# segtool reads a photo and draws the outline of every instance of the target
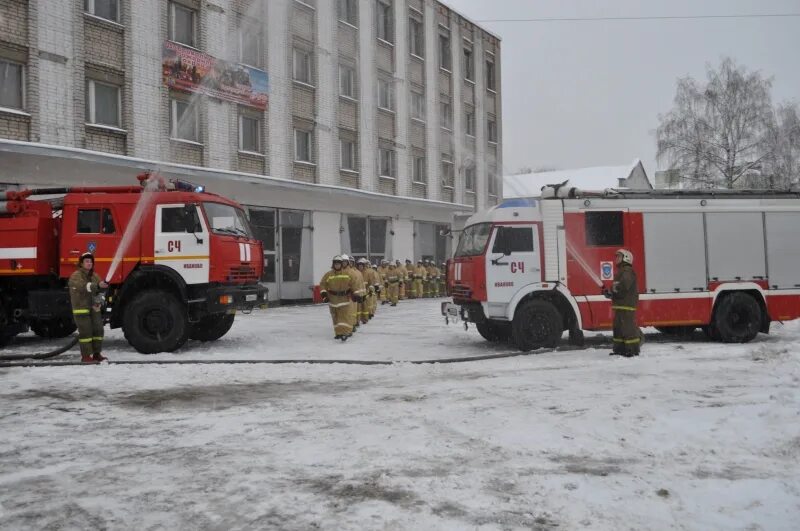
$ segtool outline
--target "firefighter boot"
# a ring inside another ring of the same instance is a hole
[[[92,359],[96,362],[100,362],[105,361],[108,359],[100,353],[94,353]]]
[[[92,355],[82,355],[81,358],[81,362],[84,363],[97,363],[97,362]]]

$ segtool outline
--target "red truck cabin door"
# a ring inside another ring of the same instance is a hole
[[[112,204],[98,205],[91,205],[66,205],[64,209],[64,218],[62,224],[63,237],[61,246],[60,267],[60,277],[68,277],[75,271],[79,257],[84,253],[89,252],[95,256],[95,272],[104,280],[108,271],[122,236],[122,228]],[[118,268],[116,276],[122,273]]]
[[[505,315],[505,309],[515,294],[524,286],[541,281],[541,268],[538,225],[497,225],[494,229],[486,254],[486,279],[487,299],[490,316]]]

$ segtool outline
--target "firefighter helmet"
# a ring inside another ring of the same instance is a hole
[[[93,264],[94,264],[95,260],[94,255],[90,252],[84,252],[80,257],[78,263],[82,264],[85,259],[91,259]]]
[[[367,259],[362,257],[363,258],[358,259],[357,264],[361,266],[365,266],[368,264],[368,260]]]
[[[633,264],[633,255],[629,250],[625,249],[618,249],[616,252],[617,255],[621,255],[622,259],[622,262],[631,265]]]
[[[333,257],[332,262],[342,262],[344,261],[342,256],[341,255],[337,255]]]
[[[350,261],[350,257],[348,255],[343,253],[343,254],[339,256],[341,257],[342,261]]]

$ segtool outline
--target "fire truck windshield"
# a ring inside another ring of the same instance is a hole
[[[481,223],[464,228],[454,257],[459,257],[474,256],[482,254],[490,235],[491,227],[490,223]]]
[[[241,236],[252,238],[252,233],[247,218],[242,210],[225,204],[206,202],[203,205],[207,218],[210,223],[212,232],[222,234]]]

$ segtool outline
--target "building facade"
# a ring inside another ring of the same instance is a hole
[[[495,204],[501,195],[500,39],[436,0],[0,0],[0,182],[7,186],[131,183],[138,169],[152,169],[198,182],[247,206],[254,229],[265,244],[266,278],[274,298],[303,300],[337,252],[373,258],[445,259],[452,243],[445,234],[454,217]]]

